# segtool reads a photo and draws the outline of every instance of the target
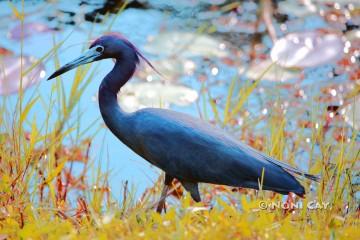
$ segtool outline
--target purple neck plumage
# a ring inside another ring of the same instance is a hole
[[[105,56],[104,58],[115,58],[116,60],[115,64],[111,72],[106,75],[101,84],[99,90],[99,105],[102,116],[107,126],[119,139],[127,145],[131,145],[131,128],[132,124],[129,118],[130,114],[125,113],[120,107],[117,100],[117,94],[122,86],[124,86],[131,78],[135,71],[141,57],[154,71],[161,75],[153,66],[139,51],[133,44],[120,35],[112,33],[104,36],[94,41],[90,47],[97,45],[106,45],[106,47],[110,49],[111,54]]]
[[[136,52],[129,48],[122,50],[122,54],[117,58],[114,67],[105,77],[100,85],[99,90],[99,105],[101,113],[105,123],[112,132],[123,142],[128,145],[130,144],[128,137],[132,135],[129,132],[130,128],[128,118],[129,114],[125,113],[120,107],[117,100],[117,94],[122,86],[125,85],[128,80],[130,80],[136,69],[139,59]]]

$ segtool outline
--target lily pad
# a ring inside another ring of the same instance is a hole
[[[165,32],[161,33],[153,38],[144,48],[148,53],[154,54],[158,56],[167,57],[171,56],[182,57],[193,57],[197,56],[210,57],[224,57],[228,55],[227,51],[221,48],[221,42],[213,37],[206,35],[187,32],[179,32],[175,31],[173,32]]]
[[[349,4],[353,4],[357,1],[351,0],[315,0],[315,2],[320,3],[335,3],[343,5]]]
[[[301,75],[301,71],[296,70],[292,70],[286,69],[276,64],[272,63],[272,61],[270,60],[263,60],[265,61],[257,62],[248,68],[249,69],[242,68],[238,69],[240,74],[245,74],[246,77],[250,79],[257,79],[266,71],[267,71],[261,80],[266,81],[276,82],[280,82],[280,83],[299,78]]]
[[[0,58],[0,95],[8,95],[19,91],[20,84],[20,80],[21,68],[24,73],[37,62],[36,58],[28,56],[23,56],[22,63],[22,68],[21,67],[21,58],[17,56],[16,57],[10,56],[5,56]],[[45,74],[45,69],[43,64],[39,64],[23,77],[22,82],[23,90],[38,82],[45,77],[46,73]]]
[[[174,58],[168,58],[164,59],[152,61],[152,63],[156,68],[164,77],[163,77],[153,71],[152,67],[146,66],[137,72],[136,75],[141,79],[145,79],[150,82],[156,80],[174,81],[179,80],[180,77],[186,74],[191,76],[196,67],[195,63],[193,61],[184,59]]]
[[[241,33],[252,34],[258,32],[263,32],[265,29],[265,25],[260,23],[258,27],[255,21],[245,21],[239,17],[236,13],[232,12],[230,14],[224,15],[212,20],[212,24],[217,28],[215,29],[219,32],[230,33]]]
[[[122,88],[118,98],[119,103],[125,111],[130,112],[143,108],[148,107],[154,107],[169,108],[171,104],[181,106],[185,106],[190,104],[194,102],[198,97],[198,92],[190,88],[180,85],[171,85],[159,83],[129,83]]]
[[[330,63],[334,63],[342,57],[344,53],[344,44],[339,35],[328,33],[323,33],[319,31],[309,31],[307,32],[303,32],[291,33],[276,41],[271,51],[271,59],[282,67],[294,67],[299,68],[314,67]]]
[[[317,9],[315,5],[310,3],[306,3],[306,4],[296,1],[282,1],[278,3],[278,8],[280,13],[293,15],[297,17],[304,17],[308,15],[313,14]]]
[[[354,41],[360,39],[360,30],[356,29],[351,31],[350,31],[346,33],[346,38],[350,41]]]
[[[207,4],[210,5],[219,5],[224,3],[226,1],[224,0],[184,0],[178,1],[158,0],[148,0],[149,4],[156,8],[170,8],[168,7],[175,9],[179,11],[179,9],[185,9],[197,7],[201,5]]]
[[[216,5],[220,5],[226,2],[226,0],[199,0],[202,2],[207,4]]]
[[[178,1],[159,0],[149,0],[149,4],[154,7],[157,8],[170,8],[179,9],[192,7],[196,7],[199,3],[199,1],[188,0]]]
[[[9,38],[14,40],[19,41],[22,39],[24,39],[36,34],[45,33],[53,31],[47,25],[40,23],[32,22],[34,23],[24,23],[23,27],[23,31],[21,24],[18,25],[11,29],[8,35]]]

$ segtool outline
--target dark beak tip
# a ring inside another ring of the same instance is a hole
[[[54,75],[53,73],[52,75],[48,77],[46,81],[48,81],[54,78],[53,74]]]
[[[51,80],[59,76],[60,75],[62,74],[58,71],[56,71],[50,75],[47,79],[47,81]]]

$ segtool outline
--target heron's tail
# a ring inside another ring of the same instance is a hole
[[[319,182],[321,178],[321,175],[315,175],[309,174],[303,171],[293,167],[288,164],[285,163],[274,159],[270,157],[265,156],[266,159],[270,162],[276,165],[277,165],[290,173],[292,173],[298,176],[302,176],[313,181]]]
[[[293,168],[290,169],[283,167],[282,168],[290,173],[292,173],[298,176],[294,176],[296,177],[305,177],[307,179],[317,182],[319,182],[321,178],[321,175],[314,175],[306,173],[302,171],[296,169],[296,171],[293,170]]]
[[[288,172],[296,175],[296,177],[300,177],[300,176],[304,177],[313,181],[319,182],[321,178],[321,176],[319,175],[315,175],[309,174],[288,164],[265,155],[264,154],[253,149],[245,145],[244,144],[244,148],[245,148],[252,152],[262,156],[265,159],[269,162],[278,166]]]
[[[321,175],[315,175],[307,174],[307,173],[303,175],[304,177],[313,181],[319,182],[321,178]]]

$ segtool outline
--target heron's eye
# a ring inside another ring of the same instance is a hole
[[[97,53],[98,51],[100,53],[104,51],[104,47],[100,46],[99,46],[95,49]]]

